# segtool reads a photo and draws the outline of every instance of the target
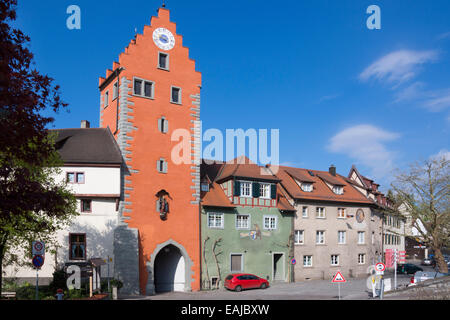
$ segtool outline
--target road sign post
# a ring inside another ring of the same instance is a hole
[[[340,300],[341,295],[340,292],[340,283],[345,283],[346,281],[341,272],[339,270],[335,275],[332,280],[332,283],[338,283],[338,299]]]
[[[33,257],[32,259],[32,263],[36,269],[36,290],[35,299],[39,301],[39,287],[38,289],[39,279],[38,272],[44,263],[45,257],[44,259],[45,253],[45,243],[41,241],[32,241],[32,253]]]

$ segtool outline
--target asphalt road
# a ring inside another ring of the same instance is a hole
[[[211,291],[189,292],[172,292],[159,294],[152,296],[144,296],[127,298],[133,300],[335,300],[339,299],[338,292],[340,285],[340,298],[343,300],[363,300],[372,299],[372,291],[367,288],[367,278],[352,278],[339,285],[331,282],[331,279],[327,280],[311,280],[302,282],[290,283],[280,283],[272,284],[268,289],[263,289],[245,290],[241,292],[237,292],[221,289]],[[397,286],[400,287],[408,285],[410,281],[411,275],[397,275]],[[383,279],[391,279],[392,287],[394,284],[394,276],[393,272],[386,271]],[[432,270],[432,268],[420,266],[426,271]]]

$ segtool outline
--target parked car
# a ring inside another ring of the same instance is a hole
[[[397,266],[397,273],[400,274],[413,274],[417,272],[418,271],[423,271],[423,269],[413,264],[405,263],[407,264],[402,264]]]
[[[226,277],[224,284],[225,288],[239,292],[244,289],[259,288],[265,289],[265,288],[269,287],[269,282],[265,279],[264,279],[252,274],[239,273],[237,274],[231,274]]]
[[[418,271],[412,276],[410,282],[410,286],[415,285],[419,282],[420,282],[441,277],[449,275],[448,273],[446,274],[438,272],[432,271],[433,272],[428,272]]]

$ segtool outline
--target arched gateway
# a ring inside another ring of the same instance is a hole
[[[157,246],[150,258],[150,262],[147,262],[148,278],[146,289],[146,293],[151,295],[151,294],[174,291],[191,291],[191,286],[190,279],[192,279],[192,273],[191,268],[193,264],[184,247],[171,239]]]

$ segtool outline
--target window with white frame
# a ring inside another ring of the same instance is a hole
[[[300,244],[304,244],[304,230],[295,230],[294,237],[294,243],[299,245]]]
[[[208,213],[208,227],[211,228],[224,228],[224,214],[222,213]]]
[[[169,70],[169,55],[166,53],[159,52],[158,59],[158,68],[166,70]]]
[[[313,259],[312,255],[304,255],[303,258],[303,266],[306,267],[312,267],[312,262],[313,264],[312,257]]]
[[[113,100],[117,98],[118,96],[118,81],[116,81],[113,85]]]
[[[338,266],[339,264],[339,255],[331,255],[331,265],[334,266]]]
[[[324,244],[325,242],[325,231],[319,230],[317,231],[316,232],[316,244]]]
[[[301,189],[305,192],[312,192],[313,190],[313,184],[311,183],[302,182],[301,185]]]
[[[365,264],[365,254],[358,254],[358,264]]]
[[[154,97],[154,82],[137,78],[134,78],[133,87],[133,91],[134,95],[153,99]]]
[[[240,184],[240,196],[243,197],[251,197],[252,195],[252,183],[250,182],[241,181]]]
[[[308,206],[303,206],[302,209],[302,216],[303,218],[307,218],[308,216]]]
[[[172,86],[171,89],[171,98],[170,102],[172,103],[179,104],[183,103],[181,101],[181,88]]]
[[[271,198],[271,184],[264,183],[260,183],[260,198],[269,199]]]
[[[160,173],[167,173],[168,169],[168,164],[166,160],[163,158],[159,158],[161,159],[157,160],[157,171]]]
[[[250,216],[248,215],[236,215],[236,229],[249,229],[250,227]]]
[[[316,207],[316,218],[325,218],[325,207]]]
[[[277,228],[277,217],[275,216],[264,216],[264,229],[269,230],[273,230]]]
[[[338,218],[346,218],[346,209],[344,208],[338,208]]]
[[[167,133],[168,131],[168,120],[164,117],[162,117],[158,119],[158,130],[162,133]]]
[[[338,231],[338,244],[345,244],[346,242],[346,231]]]
[[[333,185],[333,191],[335,194],[342,195],[343,193],[343,186],[339,186],[335,185],[334,187]]]
[[[106,108],[109,104],[109,91],[107,91],[105,92],[104,101],[104,107]]]
[[[364,244],[365,242],[365,232],[363,231],[359,231],[358,234],[358,244]]]

